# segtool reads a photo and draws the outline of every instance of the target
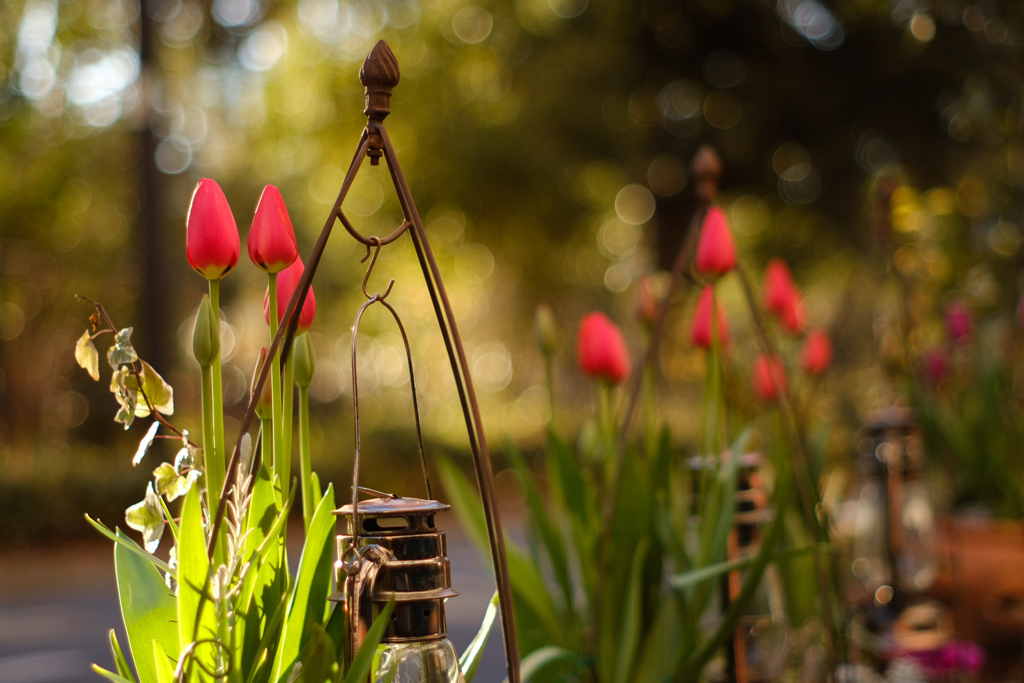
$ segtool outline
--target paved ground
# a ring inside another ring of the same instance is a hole
[[[101,541],[73,548],[0,553],[0,683],[95,683],[105,680],[91,671],[90,664],[94,662],[112,669],[108,632],[116,628],[121,646],[128,648],[118,607],[112,548]],[[460,653],[475,634],[494,588],[493,578],[465,537],[457,531],[449,531],[449,555],[453,569],[453,584],[463,595],[448,601],[447,613],[450,637]],[[476,680],[482,683],[501,682],[505,676],[500,627],[495,626]]]

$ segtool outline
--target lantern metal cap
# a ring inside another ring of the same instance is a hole
[[[367,516],[381,517],[403,516],[444,511],[451,509],[450,505],[434,500],[428,500],[396,496],[370,499],[358,502],[356,514],[360,517]],[[353,515],[353,504],[348,504],[332,512],[336,515]]]

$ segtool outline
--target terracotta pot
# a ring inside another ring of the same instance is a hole
[[[952,608],[957,636],[990,646],[1020,642],[1024,631],[1024,522],[997,520],[973,517],[948,517],[940,520],[936,551],[938,568],[936,578],[928,592],[945,602]]]

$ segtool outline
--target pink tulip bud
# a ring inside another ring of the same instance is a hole
[[[759,400],[765,402],[775,402],[779,395],[786,391],[787,386],[784,368],[778,356],[771,356],[759,355],[754,361],[752,376],[752,381],[754,396]]]
[[[809,333],[804,345],[802,353],[802,365],[806,373],[813,375],[820,375],[829,367],[832,357],[832,347],[828,334],[823,330],[814,330]]]
[[[706,349],[710,349],[712,345],[712,318],[711,313],[713,304],[717,319],[717,336],[720,346],[725,346],[728,341],[728,329],[724,312],[714,299],[714,293],[712,285],[706,285],[702,291],[695,310],[691,328],[691,340],[694,345]]]
[[[950,370],[950,364],[946,352],[940,348],[933,348],[926,353],[924,359],[922,368],[925,378],[930,386],[934,388],[939,386],[946,378]]]
[[[293,263],[278,274],[277,279],[278,296],[277,305],[278,324],[282,323],[288,305],[304,273],[304,265],[298,256]],[[307,330],[311,327],[315,316],[316,308],[315,294],[311,285],[298,318],[297,335]],[[269,326],[270,321],[269,312],[269,288],[264,303],[265,320]]]
[[[209,280],[219,280],[229,273],[238,261],[240,250],[240,242],[236,224],[225,196],[217,183],[209,179],[201,179],[195,188],[190,204],[186,226],[186,250],[189,263],[199,273]]]
[[[780,259],[773,257],[766,266],[763,291],[765,307],[777,316],[783,326],[786,330],[795,334],[801,331],[804,325],[806,315],[804,305],[798,289],[794,283],[788,266]]]
[[[945,313],[945,320],[947,333],[950,339],[956,343],[960,344],[969,341],[973,328],[973,322],[970,309],[963,303],[959,301],[953,301],[946,306]]]
[[[697,246],[695,260],[695,265],[698,271],[708,276],[717,277],[724,275],[736,265],[736,252],[734,243],[726,217],[719,207],[711,207],[708,212],[702,224],[700,237]]]
[[[618,384],[630,373],[629,354],[620,329],[609,320],[602,312],[589,313],[582,319],[578,333],[578,357],[580,366],[585,374],[601,379],[611,384]]]
[[[641,321],[648,324],[652,323],[657,316],[658,310],[658,299],[654,291],[654,285],[651,276],[645,275],[638,280],[636,294],[636,305],[635,310],[637,318]]]
[[[264,189],[257,207],[247,241],[248,253],[253,263],[268,273],[279,273],[298,258],[297,244],[292,224],[284,202],[278,189],[272,185],[267,185]]]

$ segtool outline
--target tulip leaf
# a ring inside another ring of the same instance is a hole
[[[551,680],[538,674],[542,671],[559,663],[579,665],[583,659],[580,654],[562,647],[554,646],[546,646],[533,651],[522,660],[520,668],[521,679],[523,683],[528,683],[535,680]]]
[[[92,670],[102,677],[113,683],[137,683],[133,678],[126,678],[102,668],[95,664],[92,664]]]
[[[98,364],[99,360],[98,350],[92,340],[91,336],[87,329],[77,341],[75,349],[75,358],[80,367],[86,370],[93,380],[98,381],[100,377]]]
[[[177,654],[180,650],[178,635],[174,624],[177,619],[175,598],[165,584],[162,576],[152,563],[127,549],[125,545],[118,543],[115,547],[115,570],[121,609],[135,666],[141,681],[145,682],[157,680],[157,671],[153,653],[153,643],[158,642],[163,649]]]
[[[143,534],[144,546],[147,551],[153,553],[159,545],[164,527],[164,520],[163,509],[152,482],[150,482],[144,500],[129,507],[126,511],[126,522],[128,526]]]
[[[109,637],[112,654],[118,674],[123,677],[129,679],[134,678],[130,667],[117,639],[115,630],[111,629],[109,632]]]
[[[368,629],[364,641],[356,653],[345,677],[344,683],[358,683],[366,679],[370,673],[376,651],[395,605],[394,597],[392,597]]]
[[[466,683],[470,683],[474,677],[481,660],[485,648],[494,623],[498,615],[499,595],[496,591],[490,600],[479,630],[460,657],[460,667],[463,672]]]
[[[132,460],[132,466],[137,465],[147,453],[153,442],[160,425],[159,421],[154,421],[140,442],[136,452]]]
[[[183,649],[196,641],[217,638],[217,626],[214,608],[209,595],[209,576],[210,570],[206,547],[206,537],[203,526],[201,505],[198,487],[192,487],[186,495],[182,507],[179,527],[178,564],[178,626],[179,636]],[[215,670],[212,647],[199,647],[194,650],[194,657],[210,671]]]
[[[138,359],[138,356],[131,343],[130,338],[133,331],[133,327],[127,327],[118,332],[115,337],[115,344],[108,350],[107,357],[108,362],[113,370],[118,371],[123,365],[135,363]]]

